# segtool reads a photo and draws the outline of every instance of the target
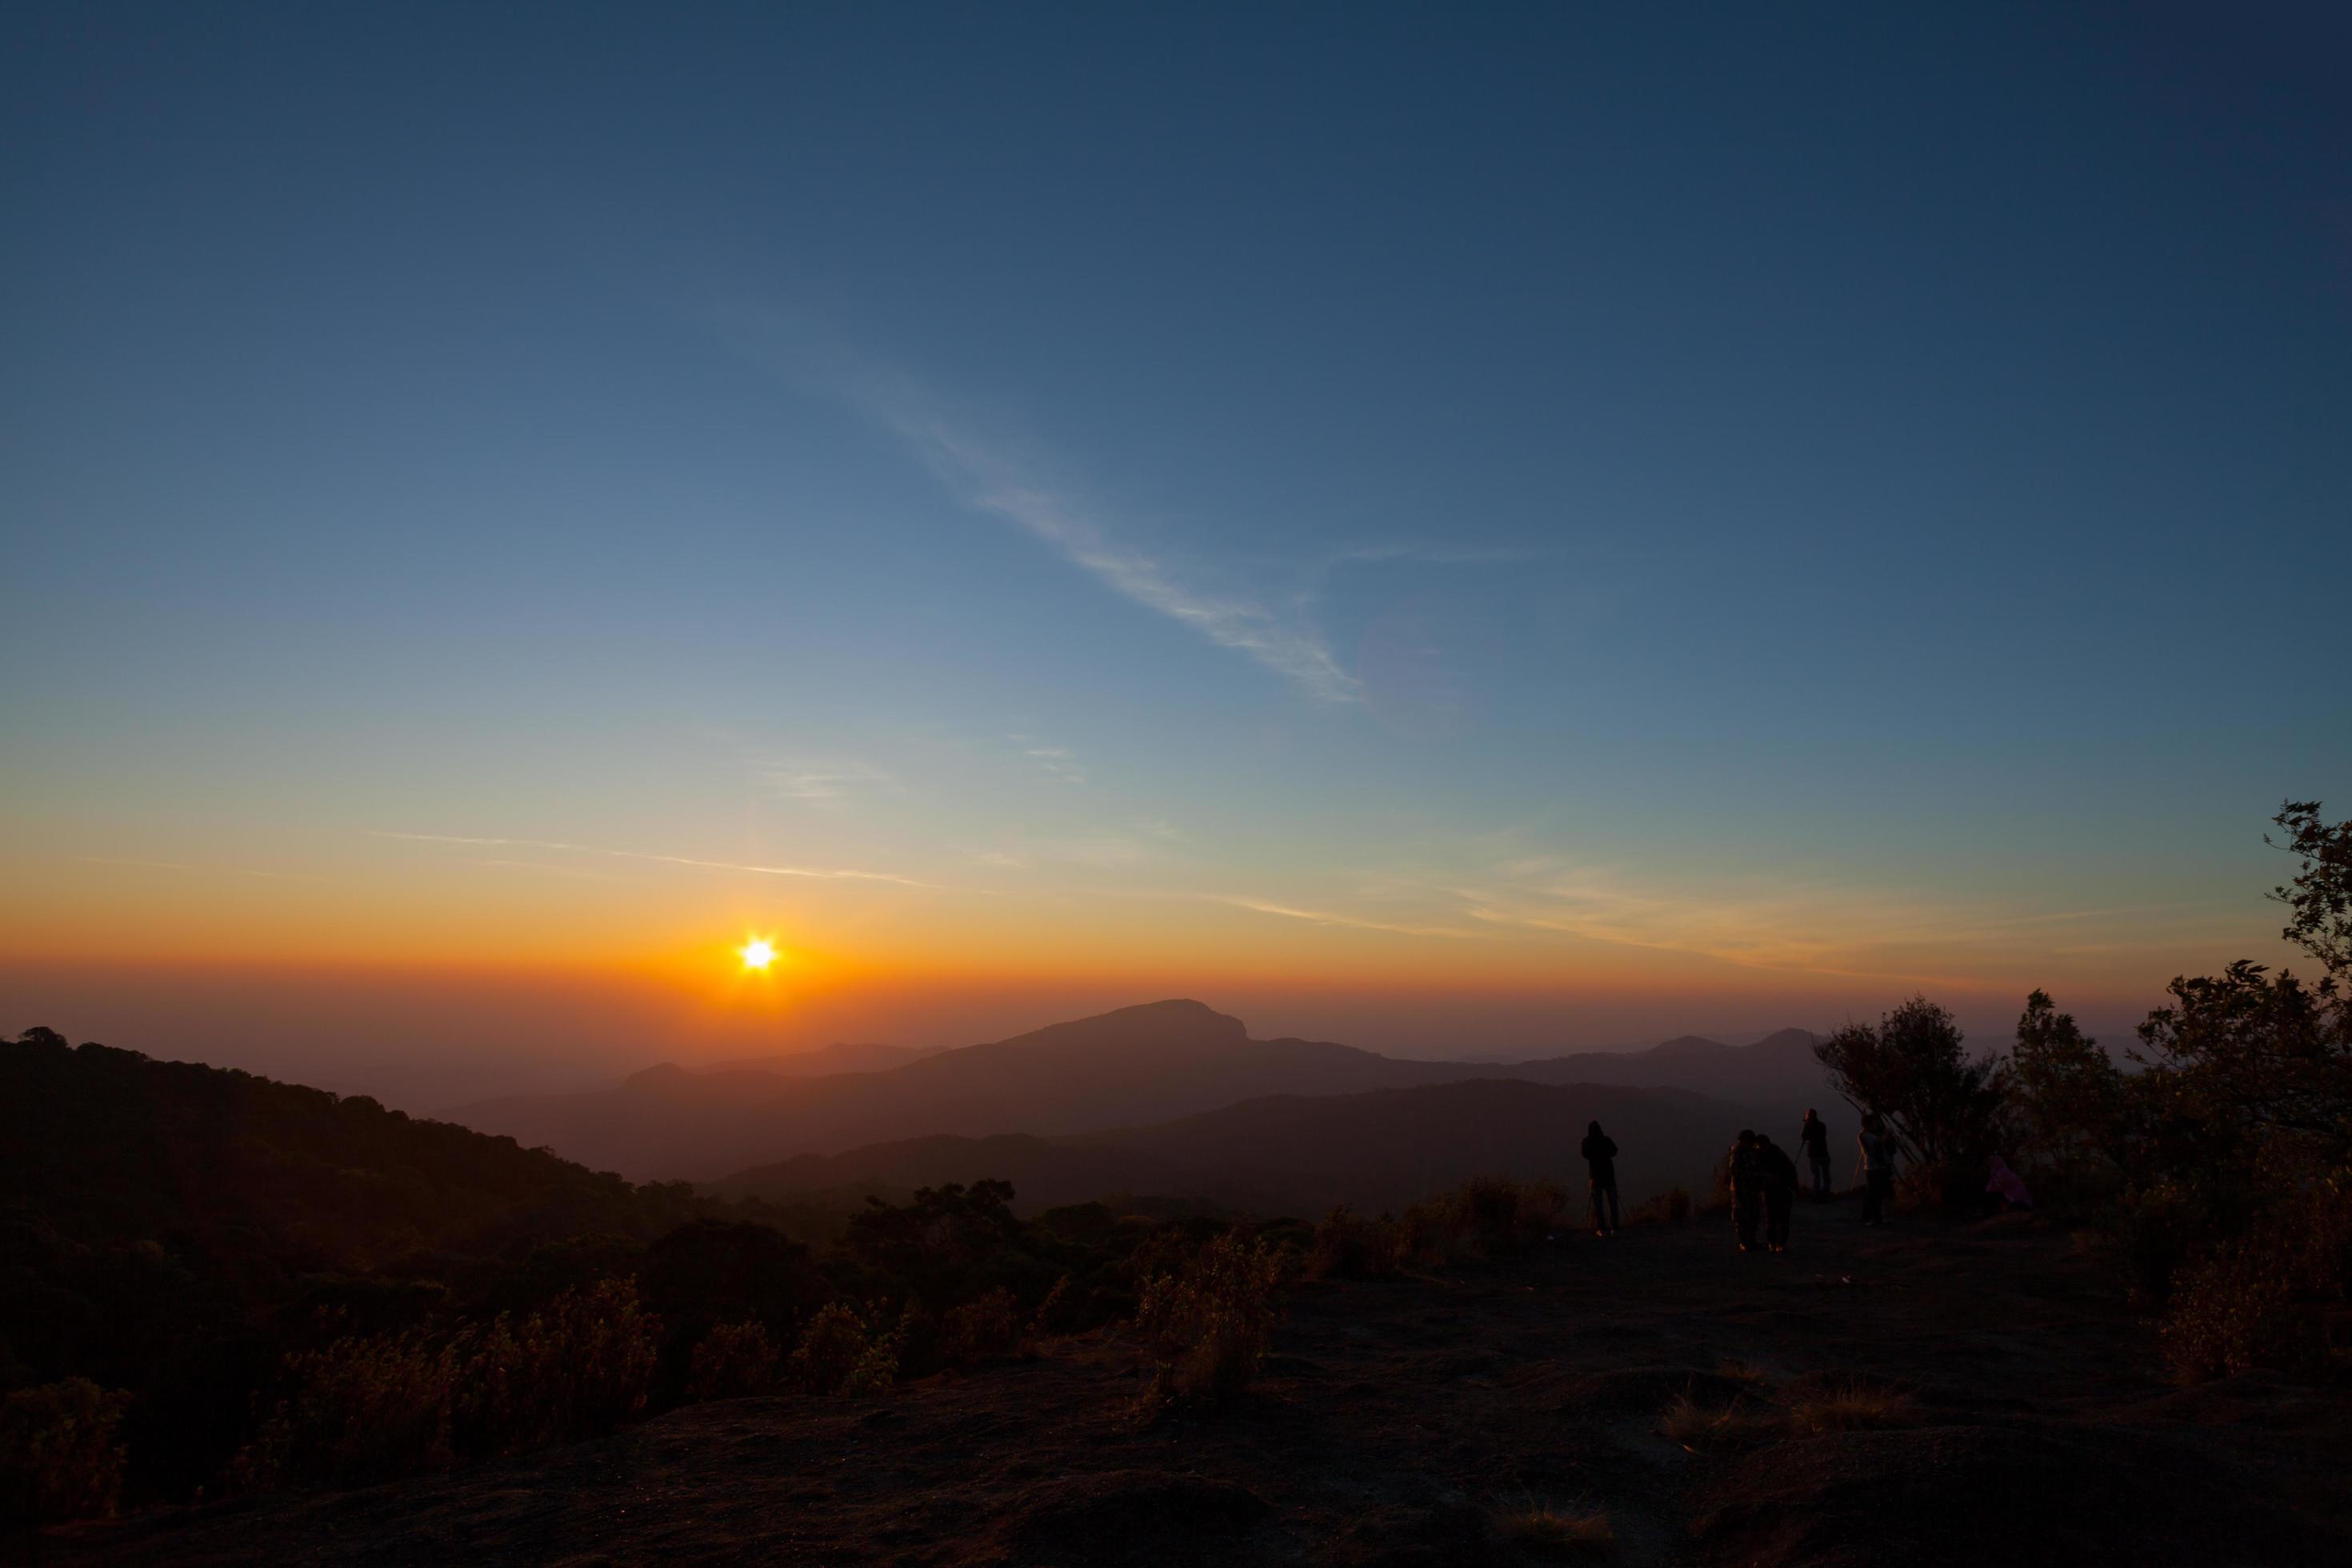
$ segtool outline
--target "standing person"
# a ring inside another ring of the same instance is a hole
[[[1865,1183],[1865,1194],[1862,1221],[1865,1226],[1884,1224],[1885,1205],[1891,1197],[1895,1173],[1895,1144],[1878,1115],[1868,1116],[1858,1139]]]
[[[1742,1129],[1729,1157],[1729,1172],[1736,1228],[1740,1252],[1753,1251],[1757,1245],[1757,1228],[1763,1195],[1763,1169],[1758,1154],[1757,1136],[1752,1130]]]
[[[1620,1226],[1619,1196],[1612,1162],[1618,1152],[1617,1144],[1602,1131],[1600,1122],[1591,1121],[1580,1150],[1589,1164],[1591,1216],[1596,1237],[1616,1234]]]
[[[1990,1212],[2032,1211],[2034,1205],[2031,1192],[2022,1180],[2000,1156],[1995,1154],[1989,1157],[1989,1180],[1986,1190]]]
[[[1788,1248],[1791,1211],[1800,1176],[1793,1160],[1767,1136],[1759,1133],[1757,1140],[1758,1161],[1761,1168],[1767,1218],[1767,1248],[1773,1253],[1784,1253]]]
[[[1832,1173],[1826,1125],[1813,1110],[1808,1109],[1801,1131],[1800,1141],[1809,1162],[1815,1202],[1827,1201],[1832,1194]]]

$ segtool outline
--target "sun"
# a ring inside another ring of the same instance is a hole
[[[766,939],[754,938],[737,950],[745,971],[766,972],[777,957],[775,947]]]

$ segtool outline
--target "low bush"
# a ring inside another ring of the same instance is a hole
[[[1910,1396],[1853,1382],[1837,1384],[1796,1400],[1788,1414],[1791,1429],[1810,1435],[1906,1426],[1917,1419]]]
[[[518,1323],[509,1314],[441,1336],[421,1330],[345,1339],[286,1359],[292,1389],[272,1409],[235,1468],[235,1479],[246,1487],[353,1480],[433,1468],[609,1433],[645,1408],[653,1373],[658,1324],[639,1304],[633,1280],[621,1279],[563,1294]]]
[[[1523,1183],[1504,1177],[1484,1177],[1409,1208],[1400,1223],[1402,1251],[1414,1261],[1433,1267],[1511,1255],[1545,1239],[1555,1231],[1568,1207],[1568,1194],[1559,1184],[1547,1181]]]
[[[2338,1168],[2296,1178],[2281,1173],[2284,1187],[2261,1219],[2240,1237],[2216,1246],[2176,1273],[2160,1337],[2174,1372],[2187,1382],[2263,1368],[2302,1373],[2318,1373],[2352,1360],[2352,1343],[2343,1342],[2346,1301],[2352,1297],[2352,1168]]]
[[[1307,1251],[1306,1271],[1312,1278],[1390,1278],[1398,1272],[1403,1237],[1396,1221],[1384,1216],[1375,1218],[1360,1215],[1344,1205],[1334,1209],[1317,1228]]]
[[[1644,1200],[1632,1210],[1628,1219],[1634,1224],[1685,1224],[1693,1216],[1694,1205],[1692,1195],[1686,1188],[1678,1185]]]
[[[1663,1413],[1657,1429],[1662,1436],[1693,1450],[1706,1452],[1729,1451],[1756,1447],[1781,1435],[1787,1424],[1784,1413],[1768,1405],[1736,1397],[1727,1406],[1711,1407],[1700,1405],[1688,1394],[1678,1395]]]
[[[1286,1268],[1284,1256],[1262,1238],[1244,1239],[1238,1232],[1229,1232],[1203,1245],[1180,1271],[1160,1274],[1144,1282],[1138,1321],[1157,1368],[1144,1402],[1144,1415],[1154,1415],[1175,1403],[1223,1406],[1237,1397],[1255,1376],[1280,1316],[1277,1295]]]
[[[1498,1521],[1499,1532],[1507,1540],[1538,1554],[1571,1558],[1606,1552],[1614,1547],[1616,1538],[1607,1512],[1600,1510],[1574,1511],[1535,1503],[1504,1515]]]
[[[10,1393],[0,1405],[0,1526],[111,1515],[121,1500],[126,1450],[117,1440],[117,1429],[131,1395],[107,1391],[89,1380],[78,1377]]]
[[[938,1331],[937,1356],[941,1365],[955,1366],[1014,1351],[1024,1339],[1024,1327],[1018,1300],[1010,1289],[1000,1288],[945,1313]]]
[[[686,1399],[693,1403],[765,1394],[775,1386],[780,1355],[761,1321],[718,1324],[694,1346]]]
[[[833,1302],[821,1309],[811,1321],[787,1367],[786,1381],[798,1391],[814,1394],[866,1394],[886,1391],[897,1378],[904,1318],[899,1329],[878,1332],[847,1302]]]

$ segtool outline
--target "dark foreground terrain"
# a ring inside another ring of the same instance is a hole
[[[683,1409],[618,1436],[442,1479],[172,1511],[17,1541],[38,1562],[1040,1563],[1475,1563],[1577,1560],[1578,1550],[1523,1540],[1514,1522],[1535,1509],[1605,1512],[1616,1542],[1590,1561],[1706,1564],[2322,1563],[2352,1561],[2352,1396],[2250,1377],[2184,1390],[2159,1381],[2157,1355],[2107,1273],[2053,1230],[2026,1218],[1865,1231],[1842,1205],[1800,1209],[1797,1251],[1738,1256],[1721,1222],[1638,1228],[1607,1243],[1569,1236],[1537,1256],[1424,1279],[1312,1282],[1300,1288],[1261,1381],[1235,1411],[1136,1425],[1137,1353],[1116,1330],[1047,1344],[1041,1355],[913,1383],[873,1399],[745,1399]],[[1768,1415],[1854,1383],[1910,1396],[1871,1429],[1761,1436],[1752,1447],[1702,1452],[1658,1435],[1662,1414],[1678,1395]]]

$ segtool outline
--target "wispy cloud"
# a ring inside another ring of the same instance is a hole
[[[1354,703],[1363,700],[1360,683],[1339,664],[1301,605],[1277,607],[1257,594],[1205,587],[1198,572],[1185,570],[1122,536],[1129,531],[1007,448],[946,411],[942,400],[917,379],[845,353],[839,344],[813,339],[805,322],[772,311],[751,320],[749,348],[782,374],[847,402],[901,441],[961,503],[1023,530],[1124,597],[1191,627],[1218,646],[1245,654],[1322,702]]]
[[[1295,907],[1244,897],[1209,895],[1209,900],[1260,913],[1327,926],[1365,930],[1407,935],[1464,940],[1478,940],[1482,932],[1459,928],[1407,924]]]
[[[786,799],[823,803],[836,802],[862,795],[904,793],[898,779],[884,769],[856,760],[831,760],[819,762],[779,764],[762,771],[765,779],[775,793]]]
[[[1026,750],[1025,755],[1036,761],[1047,773],[1066,783],[1083,784],[1087,782],[1087,775],[1084,768],[1076,763],[1073,752],[1066,748],[1054,747],[1033,747]]]
[[[618,849],[565,842],[507,837],[482,837],[368,830],[369,837],[398,841],[445,844],[481,847],[529,848],[762,876],[831,880],[860,880],[929,889],[937,885],[897,874],[860,869],[745,863]]]

